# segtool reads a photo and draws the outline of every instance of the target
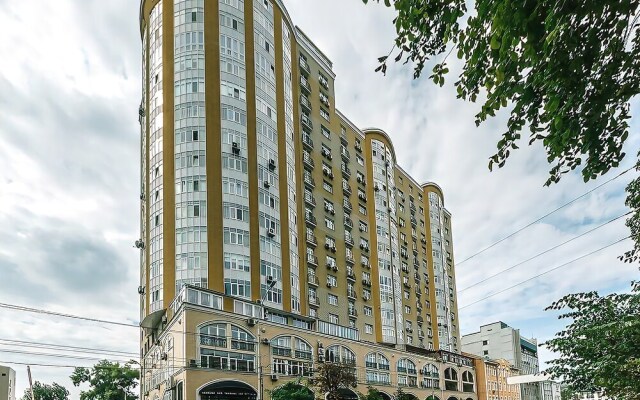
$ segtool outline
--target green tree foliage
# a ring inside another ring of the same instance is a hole
[[[36,381],[33,386],[33,391],[34,395],[37,400],[69,400],[69,391],[64,387],[54,382],[50,385],[46,384]],[[22,400],[32,400],[30,388],[27,388],[24,393]]]
[[[394,399],[397,400],[416,400],[416,397],[413,395],[409,393],[404,392],[401,388],[398,388],[398,389],[394,395]]]
[[[558,318],[571,320],[570,324],[545,344],[548,349],[559,354],[560,358],[550,361],[551,367],[546,371],[554,377],[562,379],[569,392],[603,392],[607,397],[622,400],[640,400],[640,282],[634,282],[630,293],[601,296],[596,292],[567,295],[547,308],[557,310],[569,309]]]
[[[394,23],[397,35],[394,46],[397,51],[395,62],[403,60],[414,65],[414,77],[418,78],[429,61],[435,64],[430,78],[441,87],[449,70],[446,58],[454,52],[463,63],[462,71],[455,83],[458,98],[473,102],[480,100],[482,104],[475,120],[477,126],[503,109],[510,113],[506,129],[497,145],[497,152],[489,158],[489,168],[504,166],[511,153],[521,145],[523,131],[528,130],[528,145],[541,140],[551,167],[546,185],[558,182],[564,173],[580,168],[585,182],[601,175],[618,166],[625,155],[623,145],[629,134],[630,100],[640,92],[640,37],[637,33],[640,7],[640,0],[474,0],[384,0],[385,6],[394,8],[397,13]],[[637,261],[640,255],[640,177],[628,186],[627,205],[635,211],[627,221],[635,242],[634,248],[623,256],[626,261]],[[388,58],[394,53],[393,49],[388,56],[380,57],[378,70],[386,72]],[[467,10],[468,4],[474,4],[474,10]]]
[[[343,388],[356,387],[357,385],[357,378],[355,372],[354,366],[350,364],[338,363],[328,363],[320,364],[314,374],[313,383],[318,393],[327,393],[327,400],[339,400],[338,391]]]
[[[139,371],[131,367],[129,363],[123,365],[103,360],[90,369],[86,368],[76,368],[71,376],[72,383],[76,386],[86,382],[90,385],[90,389],[86,391],[81,391],[80,400],[121,400],[125,397],[121,388],[125,388],[127,399],[133,400],[138,398],[137,394],[132,390],[137,386],[139,377]]]
[[[360,400],[383,400],[383,398],[381,394],[377,389],[370,386],[368,388],[367,394],[359,394],[359,396]]]
[[[269,393],[272,400],[314,400],[314,395],[312,391],[307,387],[295,381],[290,381],[274,390]]]

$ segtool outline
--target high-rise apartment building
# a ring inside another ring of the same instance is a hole
[[[140,108],[141,138],[141,237],[137,244],[141,251],[141,350],[144,363],[143,395],[150,398],[172,392],[178,399],[226,399],[234,393],[243,398],[260,398],[281,379],[311,374],[317,363],[337,361],[353,363],[362,385],[405,386],[422,399],[430,393],[440,399],[475,399],[473,361],[459,354],[460,348],[451,223],[441,188],[433,183],[419,184],[398,165],[391,138],[379,128],[359,129],[335,108],[333,64],[291,20],[281,0],[142,0],[140,9],[143,67],[142,102]]]
[[[15,385],[16,376],[15,372],[12,368],[4,366],[0,366],[0,400],[16,400],[16,383]]]
[[[521,375],[532,375],[540,372],[539,365],[537,343],[537,339],[528,339],[520,335],[520,331],[509,326],[503,322],[497,322],[479,327],[481,331],[462,336],[462,346],[464,352],[492,359],[505,359],[519,370]],[[540,400],[542,395],[540,383],[524,383],[520,385],[522,400]]]

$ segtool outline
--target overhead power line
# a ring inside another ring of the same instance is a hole
[[[56,312],[16,305],[4,303],[0,303],[0,308],[5,308],[20,311],[36,313],[56,316],[75,319],[108,324],[129,327],[141,328],[136,324],[126,323],[99,319],[68,314]]]
[[[46,349],[70,352],[91,353],[96,354],[101,353],[119,356],[133,356],[137,357],[140,355],[136,352],[127,352],[115,350],[83,347],[56,344],[39,342],[8,339],[0,338],[0,346],[16,346]]]
[[[627,169],[621,172],[617,175],[579,196],[551,211],[531,222],[521,228],[486,247],[471,255],[460,262],[457,263],[458,266],[490,249],[521,232],[560,210],[570,205],[609,183],[615,180],[629,171],[635,168],[635,166]]]
[[[548,249],[533,256],[510,267],[500,271],[492,275],[470,285],[462,289],[458,290],[458,294],[479,285],[515,268],[552,251],[567,244],[580,238],[621,218],[631,214],[631,212],[627,212],[585,232]]]
[[[627,239],[631,238],[631,236],[627,236],[605,246],[576,258],[557,266],[511,286],[497,292],[493,293],[478,300],[463,306],[458,309],[460,310],[464,309],[493,297],[497,295],[508,291],[514,288],[536,279],[542,276],[557,270],[570,264],[577,261],[592,255],[605,249],[615,245]]]

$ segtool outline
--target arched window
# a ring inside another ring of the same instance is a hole
[[[421,371],[423,378],[421,383],[421,387],[426,388],[439,388],[439,371],[436,365],[428,363],[424,366]]]
[[[474,392],[474,378],[473,374],[469,371],[464,371],[462,375],[463,392],[467,392],[469,393]]]
[[[226,348],[227,344],[227,324],[218,323],[216,324],[211,324],[200,328],[200,344],[213,347],[221,347]]]
[[[455,369],[451,368],[447,368],[445,371],[445,389],[449,391],[457,391],[458,389],[458,373]]]
[[[378,384],[389,385],[391,384],[389,371],[390,367],[389,361],[382,353],[370,353],[365,357],[366,377],[366,382],[369,384]]]
[[[255,351],[255,340],[254,336],[250,333],[241,328],[232,325],[231,330],[231,348],[233,349],[247,351]]]
[[[312,364],[313,354],[311,345],[302,339],[297,337],[287,336],[281,336],[271,340],[272,368],[273,373],[290,376],[310,376],[312,372]]]
[[[354,365],[356,364],[356,357],[354,353],[348,348],[344,346],[334,345],[327,348],[325,352],[325,362],[333,362]]]
[[[417,387],[417,372],[415,364],[410,360],[405,358],[401,359],[397,362],[398,382],[398,386]]]
[[[203,368],[232,371],[251,372],[255,371],[255,339],[253,335],[241,328],[225,323],[212,323],[199,328],[200,344],[199,348],[200,360],[200,366]]]

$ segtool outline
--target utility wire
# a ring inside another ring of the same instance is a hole
[[[479,285],[487,281],[513,269],[530,261],[554,250],[569,243],[582,237],[619,219],[628,215],[632,213],[630,211],[606,222],[583,233],[559,244],[548,249],[533,256],[510,267],[500,271],[484,279],[474,283],[462,289],[458,290],[458,294]]]
[[[140,326],[135,324],[104,320],[62,313],[56,312],[16,305],[4,303],[0,303],[0,308],[4,308],[22,311],[56,316],[76,319],[88,321],[108,324],[121,326],[130,327],[140,328]]]
[[[23,341],[19,340],[4,339],[0,338],[0,346],[14,346],[18,345],[21,347],[27,347],[52,350],[71,352],[89,353],[98,354],[103,353],[108,355],[121,356],[139,356],[139,354],[135,352],[126,352],[114,350],[82,347],[62,345],[38,342]]]
[[[571,260],[553,268],[518,283],[514,285],[499,291],[491,294],[471,303],[459,308],[459,310],[464,309],[488,299],[497,295],[503,293],[521,285],[536,279],[542,276],[557,270],[572,263],[592,255],[596,253],[619,243],[623,241],[632,237],[632,235],[625,237],[618,240],[605,246],[593,251]]]
[[[539,218],[521,228],[497,241],[475,253],[461,261],[457,263],[457,267],[458,266],[490,249],[521,232],[551,215],[593,192],[611,182],[615,180],[629,171],[635,168],[635,166],[627,169],[621,172],[617,175],[579,196],[555,209],[551,211]]]

